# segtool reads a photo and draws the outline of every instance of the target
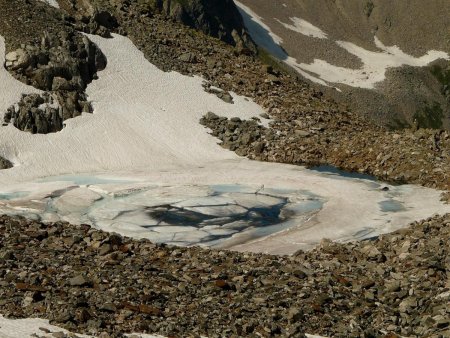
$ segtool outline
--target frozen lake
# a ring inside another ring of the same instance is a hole
[[[77,224],[88,223],[100,229],[138,238],[148,238],[154,241],[186,246],[193,245],[278,254],[290,254],[300,249],[311,249],[324,238],[340,241],[368,238],[403,227],[415,220],[450,211],[450,206],[440,203],[440,192],[416,186],[388,186],[361,175],[343,175],[330,167],[311,170],[296,166],[250,161],[220,147],[198,120],[210,110],[220,116],[249,119],[265,111],[249,99],[233,94],[234,104],[229,104],[204,91],[202,78],[187,77],[175,72],[165,73],[149,63],[128,38],[116,35],[109,39],[87,35],[107,55],[108,65],[88,87],[86,91],[93,103],[94,113],[67,120],[65,128],[61,132],[45,135],[34,135],[22,132],[11,125],[2,127],[0,134],[0,155],[14,163],[14,168],[0,171],[0,212],[21,215],[47,222],[62,220]],[[39,91],[18,82],[1,66],[0,83],[6,84],[0,96],[0,116],[11,105],[17,103],[21,94]],[[0,36],[0,63],[4,62],[5,44]]]
[[[44,222],[67,221],[76,224],[86,223],[103,230],[118,233],[136,238],[147,238],[157,243],[166,243],[181,246],[200,246],[279,254],[290,254],[300,249],[309,250],[324,238],[341,241],[369,238],[405,226],[411,221],[441,212],[449,212],[450,208],[439,201],[439,192],[415,186],[390,186],[370,179],[344,175],[328,170],[323,172],[287,165],[253,162],[245,160],[237,160],[214,166],[151,174],[139,171],[132,175],[119,174],[73,175],[49,177],[26,183],[16,184],[0,191],[0,212],[15,215],[21,215]],[[211,173],[216,173],[220,179],[219,183]]]

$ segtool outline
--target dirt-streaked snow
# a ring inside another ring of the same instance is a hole
[[[56,8],[60,8],[59,6],[59,2],[58,4],[57,0],[39,0],[46,3]]]
[[[264,23],[262,18],[247,6],[235,1],[244,19],[245,24],[255,42],[276,57],[295,69],[307,79],[322,85],[329,86],[333,84],[342,84],[354,87],[373,89],[377,83],[384,81],[387,69],[405,66],[423,67],[438,59],[450,59],[448,53],[441,51],[431,50],[421,57],[416,57],[406,54],[398,46],[386,46],[374,35],[374,42],[379,51],[369,51],[350,42],[336,40],[336,44],[351,54],[357,56],[363,63],[362,67],[355,69],[336,66],[322,59],[316,59],[311,63],[303,63],[288,55],[281,46],[283,39],[275,34],[268,25]],[[276,20],[286,28],[304,35],[323,39],[327,38],[327,33],[303,19],[295,17],[291,19],[293,25]]]
[[[279,22],[286,28],[304,35],[316,38],[323,39],[327,39],[327,34],[319,28],[307,21],[296,17],[294,17],[290,18],[292,24],[281,22],[280,20],[276,20]]]

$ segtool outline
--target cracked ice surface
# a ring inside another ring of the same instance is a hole
[[[87,223],[101,229],[137,238],[147,238],[153,241],[185,246],[198,245],[209,247],[228,248],[243,251],[266,252],[277,254],[289,254],[301,249],[310,249],[324,238],[340,241],[368,238],[400,228],[413,220],[440,212],[450,211],[450,206],[439,203],[439,191],[413,186],[389,186],[368,179],[344,177],[328,173],[309,170],[299,167],[244,161],[236,167],[236,162],[232,161],[208,166],[177,171],[147,173],[137,172],[132,175],[76,175],[52,177],[10,186],[0,191],[0,213],[16,214],[42,221],[53,221],[62,220],[77,224]]]

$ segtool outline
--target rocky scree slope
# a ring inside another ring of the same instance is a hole
[[[37,316],[51,319],[53,323],[78,331],[95,333],[106,331],[112,336],[122,336],[121,332],[144,331],[166,334],[205,334],[209,336],[283,336],[302,337],[304,332],[340,337],[419,336],[448,336],[449,318],[447,305],[449,301],[448,231],[450,222],[448,215],[415,223],[410,228],[369,241],[342,245],[325,242],[315,250],[290,257],[282,257],[160,246],[94,230],[87,226],[78,227],[64,223],[46,224],[2,216],[0,223],[0,294],[2,314],[11,317]],[[85,17],[83,22],[46,6],[32,14],[38,3],[13,0],[18,6],[16,12],[4,2],[0,4],[5,20],[0,20],[1,34],[6,37],[8,52],[15,50],[25,41],[41,41],[41,20],[33,20],[33,15],[47,19],[49,35],[55,36],[61,28],[75,25],[106,35],[111,31],[126,33],[151,61],[163,69],[204,76],[206,91],[212,85],[250,97],[268,110],[261,120],[270,117],[274,120],[267,130],[250,121],[227,120],[209,113],[203,121],[221,138],[230,137],[227,141],[238,153],[257,159],[304,164],[331,163],[346,169],[374,173],[377,166],[382,170],[381,177],[393,181],[408,170],[411,174],[404,181],[448,189],[448,133],[424,129],[390,132],[327,100],[323,95],[281,69],[269,66],[233,47],[172,21],[168,26],[166,16],[159,13],[150,14],[135,2],[125,3],[109,14],[118,22],[110,28],[91,21],[94,16]],[[14,20],[31,29],[16,33]]]
[[[146,240],[138,241],[93,229],[86,225],[76,226],[65,223],[44,224],[20,218],[0,216],[0,294],[2,314],[13,319],[34,316],[50,319],[51,323],[82,333],[99,334],[106,331],[112,337],[123,337],[122,332],[146,332],[172,336],[246,337],[304,337],[303,331],[331,337],[450,337],[450,275],[450,216],[446,215],[414,223],[409,227],[370,241],[342,244],[325,241],[311,252],[299,252],[292,256],[274,256],[189,248],[180,248],[153,244]]]
[[[60,6],[85,23],[90,19],[86,19],[100,13],[106,14],[105,10],[120,16],[120,12],[130,13],[132,11],[137,9],[141,18],[146,16],[161,15],[168,19],[181,23],[237,47],[241,52],[251,54],[256,52],[256,47],[246,31],[242,18],[237,8],[232,0],[142,0],[135,2],[116,0],[59,0]],[[131,14],[130,18],[135,17]],[[110,28],[108,25],[102,25]]]

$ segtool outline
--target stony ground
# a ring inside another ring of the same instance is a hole
[[[410,337],[450,337],[450,254],[450,214],[413,224],[408,228],[370,241],[342,244],[325,241],[311,252],[300,252],[291,257],[284,257],[209,250],[198,248],[179,248],[153,244],[146,240],[138,241],[95,230],[86,225],[74,226],[66,223],[42,224],[20,218],[0,217],[0,302],[3,315],[13,318],[36,316],[50,319],[52,323],[74,331],[95,334],[106,332],[118,338],[121,332],[147,332],[173,336],[204,335],[209,337],[270,336],[301,337],[303,332],[335,337],[395,337],[399,335]]]

